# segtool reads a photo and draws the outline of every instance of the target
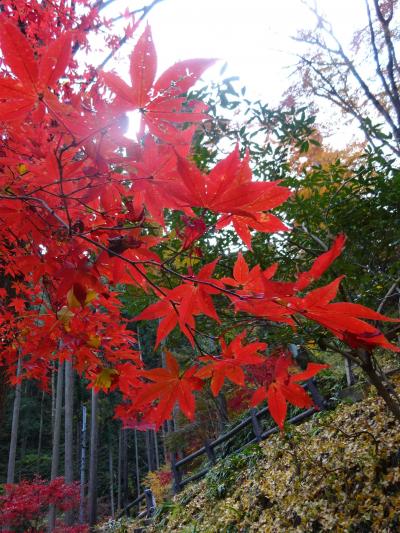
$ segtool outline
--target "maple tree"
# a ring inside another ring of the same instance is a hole
[[[11,531],[24,533],[29,532],[35,533],[45,531],[44,524],[44,519],[48,509],[49,504],[57,505],[60,510],[65,511],[76,508],[79,503],[79,488],[78,484],[66,484],[63,478],[56,478],[49,483],[39,478],[37,478],[32,481],[28,481],[24,480],[17,484],[6,484],[4,488],[4,494],[0,494],[0,514],[2,526],[4,526]],[[58,523],[54,531],[76,533],[84,533],[88,531],[87,526],[79,525],[67,526],[62,523]]]
[[[133,39],[129,70],[131,85],[126,84],[117,74],[90,66],[83,70],[73,55],[79,49],[89,49],[88,34],[113,22],[100,17],[100,5],[84,0],[70,8],[62,2],[42,20],[40,4],[19,2],[4,6],[0,19],[0,46],[2,53],[0,80],[0,119],[3,129],[0,152],[0,271],[2,276],[0,330],[3,348],[0,360],[14,383],[18,359],[22,368],[19,379],[33,378],[46,388],[54,360],[71,360],[77,372],[99,390],[121,390],[123,402],[116,412],[127,424],[137,428],[158,427],[170,416],[176,402],[190,420],[195,416],[195,393],[210,380],[212,394],[217,395],[226,379],[240,386],[246,386],[246,365],[268,365],[267,344],[253,339],[245,323],[283,324],[295,329],[305,320],[320,324],[351,349],[345,353],[361,365],[395,414],[400,417],[400,410],[372,366],[372,351],[378,347],[400,352],[370,321],[397,321],[356,303],[334,302],[342,277],[322,287],[309,290],[309,286],[320,278],[344,249],[345,237],[339,234],[328,251],[319,256],[308,271],[298,273],[295,282],[276,280],[277,263],[263,270],[258,264],[251,269],[239,253],[231,277],[215,273],[220,257],[196,269],[202,255],[198,240],[231,224],[249,249],[253,230],[272,233],[289,229],[270,210],[282,205],[292,192],[278,182],[254,179],[248,154],[241,158],[238,146],[212,168],[200,170],[195,164],[191,144],[197,127],[208,117],[205,103],[185,95],[213,60],[197,59],[179,62],[157,77],[157,58],[150,28],[128,17],[124,40]],[[134,320],[159,320],[156,347],[177,327],[193,347],[193,363],[182,370],[174,356],[168,352],[166,368],[145,369],[134,335],[121,311],[120,285],[133,285],[154,300]],[[289,358],[275,358],[274,381],[256,391],[253,400],[268,399],[271,414],[282,429],[287,401],[305,408],[312,403],[297,383],[313,376],[324,366],[313,365],[296,375]],[[218,324],[220,349],[203,349],[198,338],[208,334],[197,327],[200,315]],[[125,134],[128,110],[140,113],[140,127],[135,141]],[[173,240],[181,242],[174,257],[184,254],[190,258],[183,268],[175,268],[166,253]],[[216,299],[242,319],[233,326],[217,312]],[[216,216],[214,223],[208,225],[206,213]],[[115,39],[106,44],[116,50]]]

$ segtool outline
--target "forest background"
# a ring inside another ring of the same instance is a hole
[[[297,37],[295,66],[289,85],[276,107],[249,95],[244,86],[218,63],[213,72],[220,72],[219,81],[200,82],[190,91],[189,99],[207,103],[209,116],[196,127],[192,156],[198,167],[206,172],[238,144],[242,155],[248,150],[254,175],[261,180],[280,181],[293,192],[291,198],[273,211],[291,228],[289,233],[272,234],[261,231],[252,235],[245,229],[202,234],[202,228],[174,212],[165,215],[175,233],[160,253],[170,267],[183,272],[189,267],[196,269],[220,257],[217,276],[230,276],[241,250],[250,267],[259,264],[263,270],[278,261],[281,279],[286,281],[309,269],[315,259],[330,248],[336,236],[344,233],[347,237],[346,249],[323,281],[345,274],[340,291],[340,300],[364,305],[390,316],[398,317],[399,295],[399,181],[398,164],[400,129],[399,68],[397,61],[397,1],[374,2],[366,3],[363,23],[346,46],[336,37],[329,22],[311,5],[310,12],[316,22],[316,30],[300,32]],[[144,477],[169,462],[172,454],[182,456],[234,424],[249,406],[249,389],[238,393],[228,382],[216,397],[207,388],[197,394],[197,416],[190,424],[175,406],[172,419],[156,429],[133,424],[126,430],[114,416],[116,406],[121,402],[121,392],[110,392],[115,377],[106,365],[91,382],[109,394],[94,395],[87,387],[90,381],[68,371],[55,359],[48,370],[48,390],[42,390],[40,381],[25,380],[14,388],[6,384],[11,365],[3,367],[1,412],[2,420],[0,467],[4,481],[18,481],[39,475],[47,480],[69,468],[74,480],[82,479],[85,488],[93,463],[98,465],[92,504],[86,509],[86,494],[82,499],[81,518],[93,523],[99,515],[113,515],[131,500],[150,481]],[[289,327],[258,320],[251,322],[252,337],[271,346],[294,345],[299,346],[298,363],[304,368],[311,362],[332,364],[320,379],[325,393],[331,397],[342,387],[357,378],[356,356],[317,324],[301,322],[295,332]],[[148,369],[166,365],[166,347],[154,350],[158,324],[153,321],[133,321],[154,299],[130,283],[118,284],[124,315],[136,337],[134,348],[140,351]],[[166,346],[183,367],[190,359],[191,343],[176,330],[169,335]],[[204,316],[197,319],[196,327],[208,334],[199,343],[205,352],[214,351],[221,330]],[[339,149],[329,145],[329,134],[337,133],[339,121],[341,130],[355,132],[355,139]],[[168,2],[154,3],[147,8],[138,7],[138,17],[169,8]],[[253,385],[273,380],[271,368],[264,374],[248,370]],[[235,318],[222,300],[214,299],[218,314],[234,324]],[[395,344],[398,328],[395,324],[388,324],[385,336]],[[3,276],[2,283],[9,300],[13,296],[8,278]],[[157,476],[160,484],[169,482],[168,467]],[[94,439],[91,456],[82,462],[90,437]],[[86,420],[93,420],[93,410],[97,410],[97,426],[89,430]],[[116,53],[123,54],[125,44],[114,38]],[[57,451],[52,444],[57,426],[61,437]],[[209,226],[215,224],[214,215],[207,214],[205,220]],[[67,465],[66,448],[72,451],[72,465]],[[131,19],[121,17],[122,28],[129,27]],[[324,103],[337,110],[334,119]],[[98,348],[96,335],[91,337],[92,348]],[[59,455],[56,469],[54,453]],[[136,128],[133,117],[130,128]]]

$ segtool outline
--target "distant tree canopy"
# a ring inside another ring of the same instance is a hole
[[[287,93],[302,102],[313,100],[317,104],[322,98],[342,111],[343,116],[358,124],[369,143],[379,146],[384,146],[398,156],[400,152],[400,66],[398,58],[399,26],[400,14],[397,0],[365,0],[364,18],[358,21],[351,42],[345,43],[339,40],[331,23],[323,14],[319,2],[309,3],[310,10],[315,14],[316,26],[313,30],[299,32],[296,39],[299,46],[297,70],[298,74],[298,81]]]

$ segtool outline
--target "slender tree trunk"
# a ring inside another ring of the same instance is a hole
[[[164,461],[164,463],[166,463],[170,460],[168,455],[166,443],[167,433],[167,429],[168,427],[166,422],[164,422],[164,423],[162,426],[162,446]]]
[[[122,476],[122,430],[120,427],[118,435],[118,462],[117,483],[117,507],[119,511],[121,508],[121,498]]]
[[[80,466],[81,444],[81,418],[80,414],[75,418],[75,437],[74,450],[75,448],[74,457],[74,469],[75,477],[80,475]],[[79,413],[80,413],[80,408],[81,402],[76,402],[79,406]]]
[[[90,526],[94,526],[97,519],[97,474],[98,452],[98,395],[93,388],[92,390],[91,399],[91,423],[90,446],[89,473],[88,494],[88,522]]]
[[[110,506],[111,516],[113,520],[115,515],[114,497],[114,493],[113,484],[114,480],[113,463],[113,459],[112,446],[111,439],[110,437],[109,446],[109,475],[110,497]]]
[[[9,384],[7,376],[7,370],[5,366],[0,366],[0,427],[5,427],[5,417],[4,419],[6,401]]]
[[[380,375],[376,372],[371,354],[365,350],[358,349],[356,353],[361,361],[360,366],[367,376],[372,385],[374,385],[378,392],[385,402],[389,409],[399,422],[400,420],[400,405],[398,400],[390,391],[383,381]]]
[[[345,359],[344,362],[345,369],[346,381],[348,386],[352,386],[355,382],[355,378],[352,367],[352,363],[349,359]]]
[[[216,402],[218,419],[218,432],[222,434],[229,422],[228,410],[226,398],[224,394],[221,391],[216,398]]]
[[[41,403],[40,412],[39,433],[38,437],[37,458],[37,475],[40,475],[41,465],[41,453],[42,447],[43,425],[44,404],[44,400],[45,394],[43,390],[42,392]]]
[[[68,484],[72,484],[74,480],[73,465],[73,401],[74,397],[73,382],[73,372],[72,361],[66,360],[65,363],[65,415],[64,419],[65,439],[64,445],[65,461],[65,482]],[[67,525],[73,525],[73,511],[71,510],[66,513],[65,521]]]
[[[138,443],[137,431],[138,430],[134,429],[134,439],[135,459],[135,467],[136,487],[137,494],[136,496],[138,497],[140,493],[140,477],[139,464]]]
[[[172,422],[171,426],[172,428],[172,432],[176,432],[179,431],[179,424],[178,420],[179,408],[177,404],[176,404],[173,409],[172,414]],[[176,451],[178,458],[181,459],[183,458],[184,454],[182,447],[179,447]]]
[[[85,489],[86,475],[85,477],[86,469],[86,443],[87,439],[86,435],[87,431],[87,410],[85,405],[82,405],[82,423],[81,438],[80,461],[80,496],[79,519],[80,523],[84,523],[85,519]]]
[[[23,473],[23,461],[26,455],[27,446],[28,440],[28,431],[27,426],[22,419],[20,415],[19,425],[20,429],[19,434],[19,464],[18,479],[18,483],[21,482]],[[31,382],[26,380],[21,385],[21,397],[28,399],[31,395]]]
[[[58,368],[56,393],[55,404],[54,426],[53,431],[52,461],[51,466],[51,481],[57,477],[59,468],[60,442],[61,430],[62,408],[63,390],[64,366],[63,362],[59,362]],[[52,505],[49,510],[48,523],[48,531],[51,532],[55,529],[56,512],[56,508]]]
[[[56,372],[55,373],[55,368],[53,365],[51,373],[51,420],[52,436],[54,433],[55,418],[56,404],[56,382],[55,378]]]
[[[128,493],[128,430],[123,430],[122,433],[122,505],[123,509],[129,502],[128,501],[129,496]]]
[[[152,438],[152,430],[146,430],[145,437],[146,448],[147,458],[148,471],[150,472],[155,470],[154,458]]]
[[[21,399],[21,383],[18,383],[15,388],[15,394],[13,408],[13,412],[11,434],[9,453],[8,465],[7,474],[7,483],[14,483],[15,479],[15,466],[17,446],[18,436],[18,430],[20,409]],[[17,377],[19,377],[21,373],[21,368],[22,364],[21,357],[19,357],[17,367]]]
[[[157,433],[154,429],[153,432],[154,442],[155,460],[155,466],[157,470],[160,468],[160,462],[159,455],[158,442]]]

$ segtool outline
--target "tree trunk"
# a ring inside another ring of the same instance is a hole
[[[55,413],[56,409],[56,384],[55,379],[56,371],[55,373],[55,368],[53,365],[51,372],[51,422],[52,434],[54,434]]]
[[[0,366],[0,426],[3,427],[5,426],[5,411],[6,401],[9,385],[7,374],[7,370],[5,366]]]
[[[113,464],[113,460],[112,445],[111,440],[110,438],[109,445],[109,476],[110,498],[110,510],[112,519],[114,519],[115,514],[114,497],[113,480],[114,482]]]
[[[152,430],[146,430],[145,437],[146,449],[147,457],[148,471],[150,472],[155,470],[155,463],[154,458],[153,445]]]
[[[60,445],[62,411],[64,367],[63,362],[59,362],[58,366],[57,383],[55,403],[54,423],[53,432],[52,460],[51,467],[51,480],[55,479],[58,474],[59,465]],[[48,531],[51,532],[55,529],[56,511],[55,506],[51,505],[49,510],[48,523]]]
[[[137,493],[136,496],[137,498],[140,494],[140,478],[139,463],[138,446],[137,431],[138,430],[134,429],[134,439],[135,459],[135,469],[136,485],[136,489]]]
[[[117,507],[119,511],[121,508],[121,498],[122,476],[122,430],[120,427],[118,435],[118,462],[117,483]]]
[[[20,415],[19,422],[19,428],[20,426],[19,435],[19,460],[18,483],[21,482],[23,474],[23,462],[26,455],[28,439],[28,430],[27,426],[24,422]],[[29,399],[31,396],[31,381],[26,380],[21,383],[21,396],[29,401]],[[17,476],[14,477],[17,478]]]
[[[65,482],[68,484],[72,484],[74,480],[73,465],[73,402],[74,398],[73,381],[73,372],[72,361],[66,360],[65,363],[65,416],[64,420],[65,426],[65,440],[64,444],[65,462]],[[73,511],[71,510],[66,513],[65,523],[69,526],[73,524]]]
[[[91,423],[90,446],[89,471],[88,496],[88,522],[90,526],[94,526],[97,519],[97,473],[98,451],[98,395],[93,388],[92,390],[91,399]]]
[[[9,453],[8,465],[7,474],[7,483],[14,483],[15,473],[15,466],[17,446],[18,436],[18,430],[20,409],[21,399],[21,383],[17,383],[15,390],[15,395],[13,408],[13,412],[11,434]],[[22,364],[21,357],[19,357],[17,367],[17,377],[19,377],[21,373],[21,368]]]
[[[84,523],[85,519],[85,485],[86,475],[85,477],[86,469],[86,447],[87,419],[87,410],[85,405],[82,405],[82,425],[81,438],[80,461],[80,496],[79,519],[80,523]]]
[[[225,432],[226,427],[229,423],[228,408],[226,398],[224,394],[221,391],[215,399],[216,403],[218,420],[218,432],[221,433]]]
[[[349,359],[345,359],[344,362],[346,378],[347,386],[352,386],[355,382],[355,377],[352,368],[352,363]]]
[[[389,409],[399,422],[400,420],[400,405],[398,399],[391,394],[390,391],[383,381],[380,375],[375,370],[371,354],[365,350],[357,349],[357,355],[361,361],[360,366],[367,376],[372,385],[374,385],[378,392],[385,402]]]
[[[160,467],[160,462],[158,444],[158,440],[157,433],[154,429],[153,431],[154,441],[155,459],[155,464],[157,471]]]
[[[128,501],[129,496],[128,493],[129,488],[128,487],[128,430],[123,430],[122,433],[122,505],[123,509],[129,502]]]
[[[37,475],[40,475],[41,463],[42,438],[43,434],[43,426],[44,404],[44,398],[45,394],[43,390],[41,400],[40,414],[39,431],[38,439],[37,454]]]

